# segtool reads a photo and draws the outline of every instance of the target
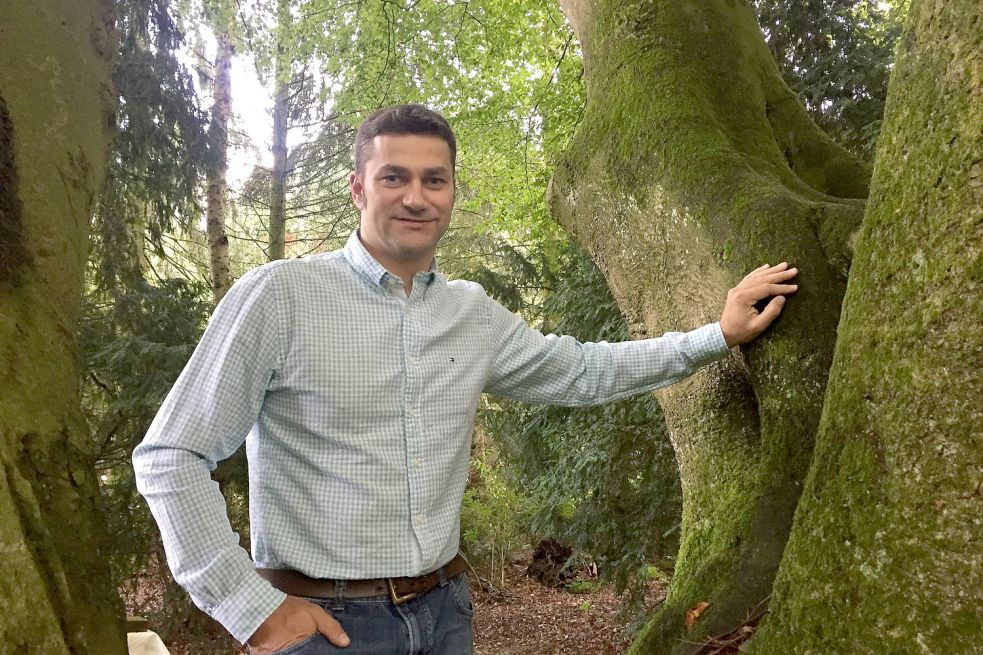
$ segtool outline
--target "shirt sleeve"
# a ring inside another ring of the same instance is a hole
[[[724,357],[729,351],[718,323],[709,324],[688,332],[669,332],[657,338],[616,343],[600,342],[580,342],[570,336],[543,335],[493,300],[488,299],[489,333],[498,353],[492,365],[486,391],[523,401],[568,406],[586,406],[606,403],[672,384],[689,376],[705,365]]]
[[[133,461],[138,490],[144,495],[160,529],[169,565],[176,581],[186,589],[197,606],[221,623],[239,642],[244,642],[286,597],[255,573],[253,563],[230,525],[223,496],[210,475],[219,461],[231,455],[242,444],[257,418],[269,383],[281,365],[283,347],[269,268],[259,268],[244,276],[219,304],[197,348],[165,400],[142,443],[134,450]]]

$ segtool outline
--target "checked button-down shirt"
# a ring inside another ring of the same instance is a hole
[[[458,549],[460,507],[467,477],[473,419],[483,390],[531,402],[573,406],[604,403],[675,382],[728,352],[718,324],[654,339],[617,343],[581,343],[570,337],[544,336],[488,297],[478,284],[448,280],[435,271],[417,273],[409,298],[396,297],[391,287],[403,285],[368,254],[355,232],[342,251],[263,265],[244,276],[219,304],[198,346],[133,456],[138,484],[160,526],[171,570],[199,606],[244,642],[285,597],[256,574],[253,566],[296,569],[316,578],[357,579],[417,575],[449,562]],[[226,516],[224,500],[209,473],[245,440],[249,464],[252,559],[242,550]]]

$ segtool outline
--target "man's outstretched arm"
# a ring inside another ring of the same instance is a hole
[[[675,383],[691,375],[703,366],[726,356],[729,348],[751,341],[763,332],[780,314],[786,295],[797,291],[797,285],[787,283],[799,272],[784,263],[775,266],[763,266],[750,273],[728,293],[721,320],[686,332],[668,332],[656,338],[613,343],[581,343],[568,336],[544,335],[528,326],[524,320],[489,299],[489,338],[496,343],[496,355],[486,387],[487,391],[529,402],[576,406],[602,404]],[[759,311],[760,303],[769,298],[768,303]]]

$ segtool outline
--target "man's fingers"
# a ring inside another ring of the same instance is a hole
[[[771,268],[767,263],[753,270],[743,277],[742,282],[749,281],[753,279],[757,276],[765,275],[770,268]]]
[[[749,275],[761,272],[773,272],[785,269],[789,266],[788,262],[782,262],[776,265],[764,264],[753,270]]]
[[[317,626],[317,630],[327,638],[334,646],[341,647],[347,647],[351,643],[350,639],[337,620],[318,606],[314,606],[317,611],[312,611],[311,615]]]
[[[769,270],[753,273],[750,277],[749,282],[767,282],[771,283],[778,282],[785,282],[795,277],[799,272],[797,268],[784,268],[777,270]]]
[[[797,268],[790,268],[787,261],[775,266],[764,265],[750,272],[744,277],[740,286],[745,285],[751,285],[763,282],[781,282],[786,281],[796,276],[799,272]]]
[[[798,286],[794,284],[781,284],[773,283],[768,285],[767,284],[768,295],[784,295],[793,293],[797,291]]]
[[[797,292],[798,286],[793,284],[761,283],[752,285],[742,285],[732,290],[736,300],[741,303],[743,303],[748,307],[752,307],[765,298],[790,294]]]
[[[780,270],[769,272],[766,274],[766,278],[770,281],[785,281],[795,277],[798,273],[798,268],[785,268]]]

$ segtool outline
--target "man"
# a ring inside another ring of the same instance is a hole
[[[797,271],[786,264],[759,267],[730,292],[720,322],[691,331],[619,344],[582,344],[569,337],[544,336],[487,297],[478,284],[446,280],[435,271],[435,248],[449,225],[454,201],[456,141],[444,118],[421,106],[405,105],[377,111],[358,128],[350,190],[361,215],[360,227],[340,252],[268,264],[246,274],[222,301],[195,352],[133,457],[138,483],[162,530],[170,568],[197,604],[258,655],[330,653],[423,653],[458,655],[471,652],[471,607],[458,550],[460,505],[467,475],[472,425],[480,394],[487,391],[528,401],[570,405],[600,404],[677,381],[760,334],[778,315]],[[218,461],[232,454],[245,438],[249,460],[251,535],[254,562],[240,547],[225,515],[222,497],[209,475]],[[772,296],[761,313],[754,305]]]

